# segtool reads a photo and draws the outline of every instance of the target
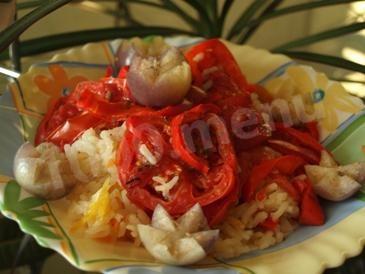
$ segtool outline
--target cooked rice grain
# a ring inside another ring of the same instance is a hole
[[[215,246],[214,253],[217,257],[226,258],[235,257],[248,252],[259,249],[263,249],[283,241],[286,236],[294,230],[297,226],[296,220],[298,216],[299,212],[298,206],[294,200],[276,184],[272,183],[267,186],[265,190],[267,198],[262,201],[253,201],[239,205],[231,210],[225,220],[218,227],[220,230],[220,238]],[[263,229],[260,225],[264,221],[269,217],[279,222],[274,231]]]

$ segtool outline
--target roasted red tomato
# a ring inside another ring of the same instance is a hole
[[[49,141],[48,138],[58,127],[62,126],[67,119],[71,118],[80,114],[80,111],[72,104],[68,103],[66,97],[62,97],[54,102],[49,108],[38,127],[37,132],[35,138],[35,144],[37,145],[43,142]]]
[[[321,151],[325,149],[313,136],[318,134],[313,127],[313,125],[308,125],[310,129],[303,131],[290,127],[288,127],[281,123],[275,123],[275,131],[272,139],[268,140],[268,144],[275,149],[283,154],[296,155],[301,157],[311,164],[318,164],[320,160]],[[307,132],[312,131],[312,134]]]
[[[205,174],[207,174],[211,166],[218,165],[225,162],[234,169],[236,169],[236,159],[234,150],[230,140],[229,134],[224,122],[217,114],[220,110],[215,105],[209,104],[201,104],[173,118],[171,123],[172,141],[172,145],[174,149],[187,164]]]
[[[107,77],[98,81],[87,81],[80,83],[70,95],[61,98],[52,105],[42,120],[38,128],[35,140],[36,145],[42,142],[51,142],[61,147],[66,144],[71,143],[81,135],[86,130],[90,128],[95,128],[104,129],[118,126],[123,121],[131,115],[135,115],[145,113],[148,109],[136,106],[131,100],[129,91],[124,78],[119,78]]]
[[[171,142],[171,128],[168,121],[159,115],[150,115],[146,116],[132,117],[127,120],[127,131],[118,149],[117,158],[117,163],[120,179],[132,202],[149,211],[153,211],[157,204],[163,205],[168,212],[175,216],[182,214],[195,204],[199,203],[203,208],[216,202],[227,196],[233,191],[236,182],[235,171],[229,164],[222,162],[217,162],[216,165],[210,167],[208,172],[204,174],[188,166],[173,149]],[[207,216],[209,220],[214,216]]]
[[[257,192],[261,189],[267,184],[268,178],[272,175],[279,178],[277,174],[280,174],[286,176],[292,176],[297,169],[303,166],[306,162],[301,158],[296,156],[289,155],[285,156],[281,156],[273,159],[265,160],[261,161],[260,164],[254,166],[250,175],[249,179],[243,187],[243,196],[246,201],[254,199]],[[285,182],[282,176],[279,181],[279,185],[282,185],[284,190],[286,190],[290,187],[284,186]],[[287,193],[292,193],[292,190]]]
[[[312,184],[307,178],[302,176],[303,178],[299,177],[294,179],[292,183],[297,189],[301,197],[300,206],[300,213],[299,220],[301,224],[308,225],[323,225],[325,221],[325,216],[320,204],[313,190]]]
[[[229,91],[229,96],[235,91],[249,91],[253,88],[248,84],[232,54],[224,44],[217,39],[212,39],[198,44],[185,53],[185,56],[191,67],[193,78],[193,84],[201,88],[207,85],[207,81],[227,80],[219,84],[223,86],[227,84],[230,89],[235,85],[235,90],[230,90],[226,90],[222,93]],[[213,82],[211,86],[215,86]]]

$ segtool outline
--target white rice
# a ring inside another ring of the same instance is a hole
[[[263,249],[283,241],[284,238],[296,228],[298,224],[296,220],[299,214],[299,209],[295,201],[275,183],[272,183],[266,187],[266,198],[262,201],[256,200],[242,204],[232,209],[224,221],[218,227],[220,230],[220,238],[215,246],[214,252],[217,257],[228,258],[235,257],[248,252],[259,249]],[[259,225],[269,217],[279,223],[273,231],[262,228]]]
[[[124,132],[124,126],[98,133],[91,129],[87,131],[73,144],[65,147],[66,156],[84,183],[80,183],[67,198],[70,202],[69,213],[74,220],[74,225],[70,228],[73,233],[80,233],[91,238],[111,241],[122,240],[132,241],[137,245],[141,244],[137,230],[137,224],[150,224],[150,219],[145,212],[129,201],[125,190],[123,190],[119,182],[115,165],[116,150]],[[297,227],[297,220],[299,213],[298,204],[273,182],[265,188],[266,198],[260,202],[256,200],[236,206],[228,214],[225,220],[217,227],[220,231],[220,238],[216,244],[213,252],[217,257],[228,258],[238,256],[243,253],[265,248],[280,242]],[[273,230],[264,229],[261,225],[268,217],[278,222],[277,227]]]

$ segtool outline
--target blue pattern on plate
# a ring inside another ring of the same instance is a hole
[[[239,274],[239,272],[232,269],[215,268],[205,269],[194,269],[185,267],[167,266],[157,267],[132,266],[117,267],[104,271],[105,274]]]

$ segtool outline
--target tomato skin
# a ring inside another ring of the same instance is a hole
[[[136,106],[131,109],[134,103],[130,100],[129,91],[124,78],[105,77],[99,81],[87,81],[79,83],[73,92],[66,97],[62,97],[50,106],[38,127],[35,139],[36,146],[42,142],[51,142],[63,148],[63,145],[71,143],[77,139],[86,130],[90,128],[109,128],[117,126],[131,115],[139,115],[147,113],[152,113],[152,110]]]
[[[35,144],[38,145],[43,142],[47,142],[49,136],[53,131],[59,127],[68,119],[80,114],[80,112],[74,105],[67,102],[67,98],[61,97],[51,105],[39,125],[37,131],[35,138]]]
[[[192,73],[194,80],[194,85],[201,87],[204,83],[204,70],[217,66],[220,66],[221,70],[232,79],[234,83],[236,83],[239,89],[243,91],[250,90],[251,88],[241,71],[239,66],[231,53],[228,49],[222,42],[217,39],[211,39],[198,44],[199,45],[194,46],[185,53],[185,56],[191,67]]]
[[[316,153],[311,150],[310,149],[298,146],[289,142],[284,141],[275,139],[271,139],[267,141],[267,142],[269,146],[285,155],[296,155],[303,158],[304,159],[309,163],[314,164],[318,164],[320,160],[320,158]]]
[[[183,124],[186,124],[202,118],[205,114],[210,113],[219,113],[219,109],[215,105],[207,104],[201,104],[188,111],[185,112],[173,118],[171,123],[172,139],[172,145],[174,149],[187,164],[205,174],[209,173],[208,172],[209,168],[207,161],[198,156],[192,151],[188,148],[186,142],[182,133],[182,128]]]
[[[276,220],[275,222],[271,217],[268,217],[264,222],[260,223],[260,226],[266,230],[268,230],[275,231],[279,224]]]
[[[297,178],[293,180],[293,184],[297,189],[301,196],[299,223],[306,225],[312,225],[316,226],[319,225],[323,225],[325,221],[325,217],[324,213],[314,192],[310,181],[306,178],[307,179],[299,179]]]
[[[303,132],[292,127],[288,127],[281,123],[275,123],[275,127],[277,132],[284,134],[290,137],[299,144],[312,150],[318,153],[325,149],[316,139],[312,137],[309,133]]]
[[[185,163],[178,157],[174,151],[170,142],[171,135],[173,132],[170,128],[170,121],[158,115],[150,115],[148,116],[133,116],[127,119],[126,123],[127,127],[127,131],[119,146],[117,153],[117,164],[119,177],[123,186],[127,191],[127,195],[131,201],[147,211],[151,213],[159,203],[173,216],[178,216],[184,213],[195,204],[199,203],[203,209],[212,207],[217,203],[225,208],[220,211],[223,216],[231,203],[233,199],[231,195],[236,187],[236,172],[230,164],[224,163],[210,168],[208,173],[204,174],[187,167]],[[151,184],[153,176],[159,176],[171,170],[177,172],[174,176],[178,174],[179,180],[175,186],[171,189],[169,199],[167,200],[153,190],[153,186]],[[152,154],[156,156],[159,160],[156,165],[143,166],[139,162],[139,155],[138,148],[141,143],[147,144]],[[138,133],[138,128],[145,124],[150,125],[160,133],[161,141],[156,141],[151,137],[151,133]],[[208,220],[215,219],[215,215],[207,216]],[[160,142],[163,145],[155,145]]]
[[[85,90],[80,96],[76,104],[78,108],[91,113],[106,120],[113,121],[119,121],[126,120],[129,116],[136,115],[141,115],[152,114],[154,111],[148,108],[139,106],[134,106],[128,101],[123,100],[115,103],[100,99],[97,95],[87,90]]]
[[[299,157],[291,155],[285,155],[287,156],[282,156],[274,159],[262,161],[260,164],[254,166],[250,175],[249,179],[243,187],[243,197],[245,201],[249,201],[254,199],[256,192],[262,188],[265,184],[265,180],[271,173],[274,169],[278,170],[281,174],[286,175],[291,175],[299,168],[306,163]]]
[[[46,140],[62,148],[67,144],[71,144],[89,128],[101,128],[108,123],[106,121],[99,118],[89,113],[84,113],[68,119],[61,125],[48,135]]]

